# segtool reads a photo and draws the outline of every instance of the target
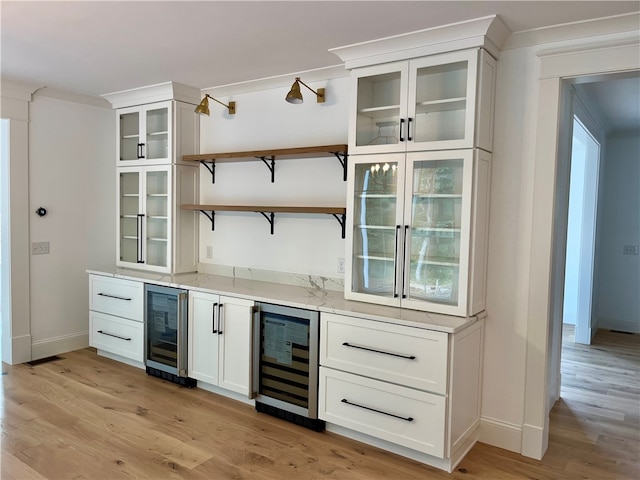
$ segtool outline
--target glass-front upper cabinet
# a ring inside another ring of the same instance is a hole
[[[492,131],[487,133],[479,130],[492,128],[494,79],[495,75],[495,60],[483,50],[469,50],[356,69],[352,70],[352,103],[350,123],[349,150],[351,154],[383,153],[428,150],[471,148],[479,146],[491,152]]]
[[[171,136],[172,114],[172,102],[161,102],[153,104],[118,109],[117,115],[118,120],[118,166],[128,165],[163,164],[171,163],[172,151]]]
[[[454,150],[401,154],[356,156],[351,159],[347,214],[347,252],[345,286],[345,298],[466,317],[484,309],[484,281],[486,266],[486,247],[490,154],[478,150]]]
[[[171,248],[171,218],[170,214],[171,198],[170,177],[171,167],[127,167],[119,169],[118,199],[120,216],[118,224],[118,266],[143,268],[161,272],[168,272]]]

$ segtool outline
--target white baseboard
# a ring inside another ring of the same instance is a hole
[[[546,429],[538,426],[524,424],[522,428],[522,446],[521,455],[532,458],[537,460],[541,460],[548,446],[548,419],[547,422]]]
[[[640,320],[633,321],[627,320],[620,320],[599,318],[598,321],[598,328],[613,330],[624,332],[633,333],[640,333]]]
[[[85,348],[89,346],[89,332],[82,332],[69,335],[51,338],[32,343],[31,348],[31,361]]]
[[[10,339],[11,343],[11,352],[3,352],[3,361],[12,365],[28,362],[32,360],[31,341],[31,335],[25,335],[21,336],[13,337]]]
[[[479,441],[484,443],[517,453],[521,453],[522,441],[522,426],[487,417],[481,417],[480,422],[480,428]]]

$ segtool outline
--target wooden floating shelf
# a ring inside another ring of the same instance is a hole
[[[255,212],[260,214],[269,221],[271,228],[271,234],[274,234],[274,221],[275,213],[326,214],[332,215],[340,223],[342,230],[342,238],[345,238],[346,207],[294,206],[262,206],[240,205],[184,204],[180,207],[184,210],[192,210],[199,211],[209,218],[212,224],[212,230],[214,230],[215,224],[215,211]]]
[[[212,182],[215,183],[215,163],[258,161],[263,161],[267,166],[271,172],[271,181],[273,184],[275,177],[275,160],[288,159],[315,158],[326,156],[334,156],[339,160],[343,168],[343,178],[346,182],[348,148],[346,144],[316,146],[293,148],[230,152],[197,154],[191,155],[185,155],[182,157],[183,161],[188,161],[199,162],[208,168],[212,175]]]

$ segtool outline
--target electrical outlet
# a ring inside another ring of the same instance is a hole
[[[337,265],[337,272],[340,273],[345,273],[345,259],[343,258],[338,258]]]
[[[638,255],[639,253],[639,246],[637,245],[626,245],[624,246],[623,247],[623,255]]]
[[[32,242],[32,255],[50,254],[49,253],[49,243],[48,241],[46,242]]]
[[[209,246],[206,246],[206,259],[212,259],[213,257],[213,248],[211,245],[207,245]]]

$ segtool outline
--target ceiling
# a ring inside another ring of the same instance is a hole
[[[3,79],[25,82],[83,95],[94,96],[169,81],[174,81],[202,89],[333,66],[342,62],[328,49],[498,13],[512,33],[560,24],[640,11],[640,1],[278,1],[15,1],[1,0],[0,5],[0,72]]]

